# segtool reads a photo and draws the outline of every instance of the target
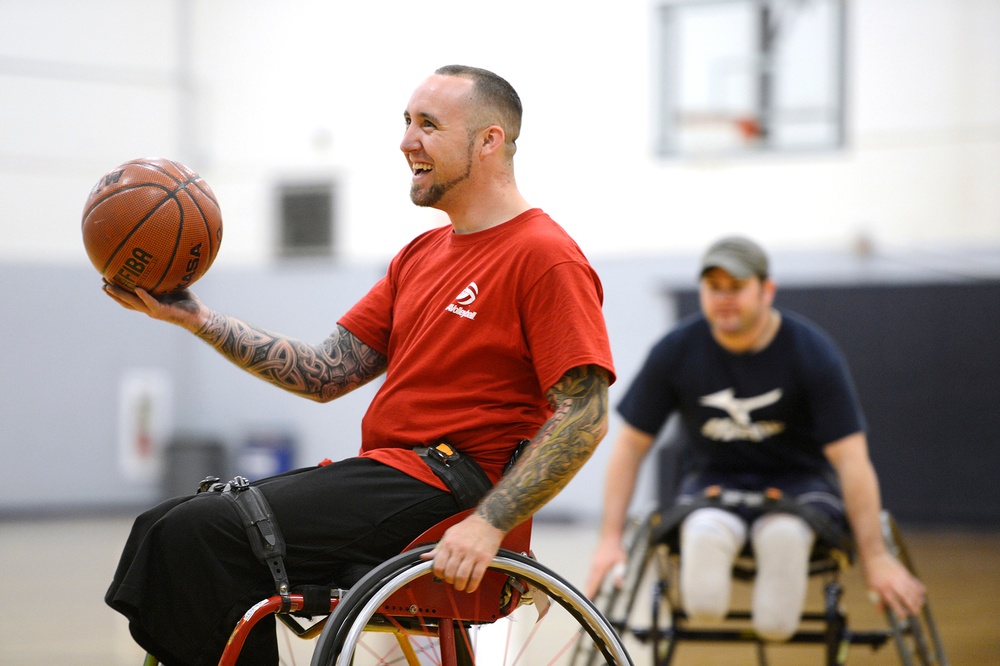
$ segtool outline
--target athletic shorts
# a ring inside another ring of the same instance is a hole
[[[693,504],[704,498],[706,489],[718,485],[721,489],[757,493],[773,488],[780,490],[783,497],[820,514],[841,530],[847,530],[847,525],[841,491],[836,483],[815,472],[792,472],[763,474],[748,472],[725,472],[708,470],[691,472],[682,480],[676,499],[676,506]],[[720,507],[733,511],[749,524],[765,512],[767,508],[742,505],[732,507]]]

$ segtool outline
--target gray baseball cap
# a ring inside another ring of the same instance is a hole
[[[737,236],[732,236],[718,240],[706,251],[701,264],[701,275],[713,268],[720,268],[724,270],[736,279],[743,280],[755,275],[762,280],[769,276],[769,264],[767,256],[763,249],[756,243],[748,238]]]

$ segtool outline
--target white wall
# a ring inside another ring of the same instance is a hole
[[[80,244],[80,213],[89,190],[103,172],[134,156],[165,155],[187,162],[208,180],[221,200],[226,229],[222,252],[198,292],[222,308],[286,333],[317,340],[377,272],[386,259],[420,230],[443,221],[432,211],[414,209],[407,198],[408,172],[398,150],[402,112],[412,88],[437,66],[458,61],[494,69],[517,86],[527,109],[518,158],[519,181],[525,193],[567,227],[600,268],[607,292],[606,310],[620,379],[612,389],[615,402],[652,342],[670,323],[661,290],[693,278],[694,254],[719,234],[738,229],[759,237],[787,262],[803,264],[799,278],[835,281],[872,272],[869,264],[817,261],[804,250],[847,250],[859,230],[873,236],[887,263],[920,249],[938,254],[969,245],[985,251],[921,259],[918,275],[961,273],[994,278],[1000,273],[1000,21],[998,0],[856,0],[850,3],[850,148],[837,154],[663,162],[652,152],[653,0],[566,4],[511,0],[501,4],[442,0],[431,7],[398,1],[340,3],[319,0],[0,0],[0,270],[0,365],[19,380],[0,383],[0,447],[6,452],[0,506],[147,501],[151,489],[121,484],[114,466],[115,394],[121,369],[157,364],[199,377],[197,394],[176,398],[176,426],[221,434],[234,444],[247,429],[288,425],[304,444],[303,462],[352,449],[365,399],[319,408],[243,376],[187,336],[135,318],[104,301]],[[272,266],[273,186],[279,179],[316,175],[341,178],[344,262],[297,292],[295,267]],[[553,511],[598,512],[604,448],[553,505]],[[55,490],[37,485],[43,475],[57,478]]]
[[[591,256],[695,250],[720,233],[740,228],[779,248],[846,247],[862,230],[887,248],[1000,245],[1000,107],[1000,4],[994,0],[856,0],[849,3],[849,149],[833,154],[687,162],[663,161],[653,156],[651,127],[655,7],[654,0],[565,4],[518,0],[497,4],[442,0],[431,9],[396,0],[361,2],[230,0],[0,0],[0,258],[85,263],[76,226],[87,191],[100,174],[128,158],[156,154],[182,159],[209,180],[222,202],[227,238],[218,262],[250,265],[270,259],[274,227],[271,196],[276,179],[329,174],[342,180],[342,239],[346,256],[381,260],[439,217],[432,211],[413,210],[406,195],[408,173],[398,152],[402,110],[413,87],[438,65],[455,62],[480,65],[504,74],[518,89],[527,108],[517,168],[523,191],[571,230]]]

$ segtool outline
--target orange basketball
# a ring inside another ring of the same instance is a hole
[[[156,294],[167,293],[188,287],[205,274],[217,256],[222,238],[222,219],[217,199],[208,184],[192,170],[178,162],[160,158],[144,158],[126,162],[102,176],[90,193],[84,208],[82,224],[83,242],[91,262],[107,281],[131,291],[139,287]]]

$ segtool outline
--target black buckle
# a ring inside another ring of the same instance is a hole
[[[249,480],[242,476],[236,476],[228,484],[231,490],[235,492],[241,492],[247,490],[250,486]]]
[[[228,491],[237,492],[242,492],[250,488],[250,481],[242,476],[237,476],[227,483],[222,483],[218,477],[212,476],[208,476],[199,483],[197,493],[210,492],[223,492]]]
[[[197,493],[219,491],[223,485],[219,477],[209,476],[199,482],[198,486]]]

